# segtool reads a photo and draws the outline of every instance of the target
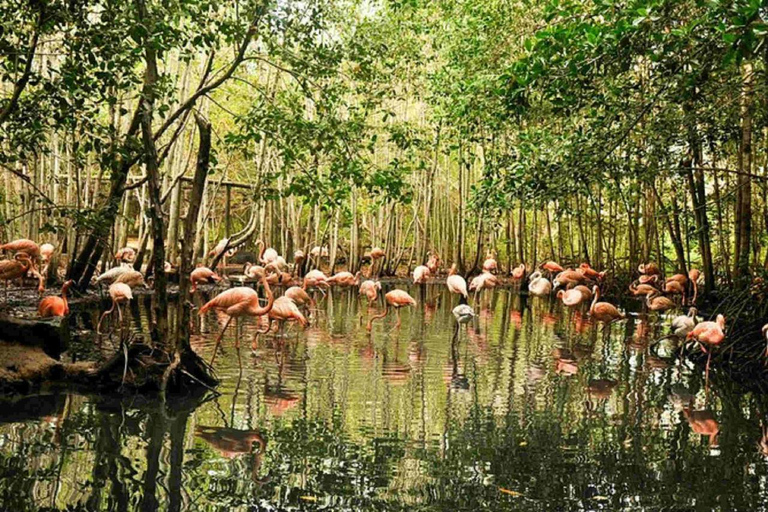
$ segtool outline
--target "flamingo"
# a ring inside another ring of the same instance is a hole
[[[41,260],[45,262],[49,261],[55,250],[55,247],[49,243],[45,243],[40,246],[40,250]]]
[[[550,294],[552,289],[552,285],[549,280],[543,277],[540,271],[535,271],[529,278],[529,284],[528,286],[529,292],[535,296],[546,296]]]
[[[18,239],[0,246],[0,251],[9,251],[17,253],[20,252],[25,253],[30,256],[31,259],[36,259],[40,257],[41,253],[38,244],[31,240],[27,239]]]
[[[598,302],[600,297],[600,289],[596,284],[593,288],[593,301],[589,311],[590,315],[600,322],[608,324],[618,320],[624,319],[625,315],[619,311],[616,307],[609,303],[605,302]]]
[[[456,273],[457,265],[453,264],[450,269],[449,274],[446,280],[446,285],[451,293],[462,295],[464,300],[468,298],[467,284],[464,278]]]
[[[497,261],[494,257],[493,253],[489,253],[486,257],[485,261],[483,262],[482,269],[484,272],[495,273],[498,269],[498,265]]]
[[[589,301],[592,297],[592,290],[588,287],[584,285],[578,285],[573,288],[573,290],[577,290],[581,292],[585,300]]]
[[[477,299],[477,295],[484,289],[488,288],[489,289],[495,288],[499,283],[498,278],[494,275],[489,272],[484,272],[472,279],[469,286],[469,290],[475,292],[474,295],[475,300]]]
[[[421,284],[426,283],[427,278],[430,276],[430,269],[424,265],[420,265],[415,268],[413,272],[413,280],[414,284]]]
[[[332,285],[343,286],[358,286],[362,272],[358,271],[355,275],[347,271],[342,271],[335,274],[327,279],[327,283]]]
[[[217,282],[222,279],[213,271],[210,268],[201,266],[193,270],[190,274],[190,280],[192,284],[190,289],[190,293],[193,294],[196,292],[198,285],[208,283],[212,281]]]
[[[660,269],[655,263],[651,262],[646,264],[645,263],[638,266],[638,270],[640,274],[644,274],[649,276],[654,275],[660,275]]]
[[[299,306],[304,306],[310,308],[314,308],[315,306],[314,301],[304,288],[297,286],[292,286],[286,290],[283,296],[287,297],[291,299]]]
[[[110,309],[105,311],[101,316],[97,326],[97,333],[101,335],[100,327],[105,317],[112,314],[116,308],[117,309],[119,321],[122,328],[122,322],[123,320],[120,305],[129,301],[133,298],[131,289],[126,283],[112,283],[109,288],[109,294],[112,301],[112,305]]]
[[[55,317],[61,317],[66,316],[69,312],[69,308],[67,298],[67,291],[75,282],[71,280],[67,280],[63,285],[61,291],[61,296],[51,296],[47,297],[40,302],[38,309],[39,316],[44,318]]]
[[[127,246],[120,249],[116,252],[115,257],[116,260],[122,263],[133,263],[136,256],[136,251],[132,248]]]
[[[256,245],[261,247],[261,249],[258,258],[260,263],[265,266],[275,261],[279,256],[276,250],[272,248],[267,248],[265,242],[261,240],[257,240]]]
[[[381,284],[379,281],[367,280],[361,283],[359,289],[359,295],[365,295],[369,302],[369,306],[373,304],[376,300],[378,296],[378,293],[381,289]]]
[[[473,309],[469,305],[461,304],[453,308],[452,312],[458,324],[468,324],[476,315]]]
[[[635,296],[646,296],[652,295],[658,293],[658,290],[653,286],[649,284],[641,284],[631,283],[629,287],[630,293]]]
[[[384,250],[378,247],[373,247],[370,252],[369,255],[371,259],[371,275],[373,275],[373,270],[376,265],[377,261],[383,258],[385,254]],[[379,268],[377,274],[377,275],[381,273],[381,268]]]
[[[6,299],[8,295],[9,281],[25,276],[30,269],[33,268],[33,264],[28,253],[20,252],[15,255],[13,260],[6,260],[0,261],[0,280],[5,281]]]
[[[512,271],[512,278],[515,280],[521,280],[525,277],[526,267],[524,263],[522,263],[514,269]]]
[[[295,301],[287,296],[282,296],[275,300],[274,305],[268,315],[268,323],[267,328],[263,331],[258,331],[257,334],[262,334],[268,332],[271,328],[272,321],[277,322],[281,333],[284,326],[284,322],[292,320],[296,320],[304,327],[308,326],[308,321],[300,311]]]
[[[132,270],[131,266],[125,265],[120,265],[109,270],[98,276],[95,280],[96,284],[100,284],[103,282],[110,284],[123,274],[128,272]]]
[[[644,284],[650,284],[654,287],[658,283],[659,279],[659,275],[657,274],[649,275],[641,274],[638,279],[639,283]]]
[[[677,280],[672,279],[668,279],[664,284],[663,291],[669,294],[678,294],[682,296],[683,302],[685,301],[685,284]]]
[[[329,255],[329,251],[327,246],[314,246],[310,251],[310,256],[315,259],[322,258],[327,258]]]
[[[560,285],[573,286],[580,284],[586,280],[585,276],[579,272],[569,268],[569,269],[564,270],[556,275],[553,284],[554,288],[558,288]]]
[[[369,332],[372,330],[373,321],[385,317],[388,313],[390,307],[395,308],[397,315],[397,323],[395,328],[399,328],[401,324],[400,312],[400,308],[410,306],[415,306],[417,301],[405,291],[398,289],[396,289],[389,292],[385,295],[385,310],[379,315],[374,316],[370,318],[366,327]]]
[[[143,286],[146,288],[147,286],[145,282],[144,277],[140,272],[132,269],[128,269],[128,271],[124,272],[113,281],[119,283],[124,283],[130,286],[132,289],[138,286]]]
[[[671,325],[675,335],[681,337],[686,337],[694,329],[696,322],[697,309],[692,306],[689,310],[687,315],[680,315],[674,318]]]
[[[556,297],[561,300],[565,306],[571,307],[575,307],[579,305],[586,299],[580,290],[574,289],[568,290],[559,290]]]
[[[222,238],[217,244],[208,254],[208,257],[216,257],[226,249],[229,243],[229,238]]]
[[[708,376],[711,359],[711,348],[709,351],[703,346],[706,344],[712,347],[718,346],[724,341],[725,337],[724,331],[725,327],[725,318],[722,314],[718,314],[715,321],[706,321],[698,323],[691,332],[686,335],[686,340],[694,340],[698,342],[702,351],[708,354],[705,375],[705,387],[708,387]]]
[[[674,302],[670,299],[666,297],[661,296],[659,291],[655,291],[655,292],[646,296],[646,304],[648,308],[653,311],[658,311],[662,312],[674,308],[675,306]]]
[[[688,276],[693,288],[693,297],[691,303],[695,305],[697,299],[698,289],[698,283],[700,276],[700,271],[696,268],[689,270]]]
[[[244,275],[249,278],[254,279],[258,279],[265,274],[265,267],[259,265],[255,265],[249,262],[245,266],[244,271]]]
[[[294,253],[294,272],[297,276],[300,271],[302,263],[306,260],[306,256],[303,250],[296,250]]]
[[[329,288],[328,278],[321,270],[313,269],[306,274],[304,278],[304,282],[303,286],[305,289],[309,287],[325,288]]]
[[[430,272],[430,274],[437,276],[439,270],[440,264],[440,256],[435,251],[430,251],[428,260],[426,265]]]
[[[267,304],[262,307],[259,304],[259,300],[257,292],[253,289],[248,287],[238,287],[232,288],[221,293],[201,307],[199,314],[202,315],[212,309],[225,312],[229,317],[216,341],[213,355],[210,362],[212,366],[215,359],[218,347],[229,324],[233,318],[238,319],[245,316],[256,317],[262,316],[269,313],[273,307],[275,301],[273,294],[264,276],[260,279],[267,297]],[[239,349],[239,337],[235,338],[235,347]]]
[[[586,278],[594,280],[602,279],[606,272],[599,272],[595,270],[591,267],[589,263],[584,262],[579,265],[577,271]]]
[[[541,265],[542,269],[547,271],[551,274],[556,274],[564,271],[563,267],[557,263],[553,261],[548,261]]]

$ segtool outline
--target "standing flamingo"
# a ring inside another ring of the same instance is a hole
[[[292,286],[285,291],[284,296],[291,299],[299,306],[307,307],[309,309],[314,309],[315,305],[313,300],[303,287],[296,286]]]
[[[483,272],[495,273],[498,269],[497,261],[492,253],[488,253],[484,262],[483,263],[482,268]]]
[[[605,302],[598,302],[600,297],[600,289],[596,284],[593,288],[593,300],[589,312],[591,316],[595,318],[598,322],[602,322],[606,325],[618,320],[624,319],[625,315],[619,311],[616,307],[609,303]]]
[[[48,262],[53,254],[56,248],[50,243],[45,243],[40,246],[40,254],[42,262]]]
[[[541,265],[541,269],[548,271],[550,275],[559,273],[565,270],[562,266],[557,263],[553,261],[548,261]]]
[[[674,308],[675,306],[674,302],[670,299],[666,297],[661,296],[660,292],[656,291],[646,296],[646,304],[648,308],[653,311],[658,311],[662,312]]]
[[[213,271],[207,267],[202,267],[202,266],[193,270],[190,274],[190,280],[192,284],[190,289],[190,293],[193,294],[196,292],[198,285],[208,283],[212,281],[217,282],[222,279]]]
[[[320,288],[328,288],[329,286],[328,278],[321,270],[314,269],[305,274],[303,286],[305,289],[313,287]]]
[[[27,239],[18,239],[0,246],[0,251],[10,251],[16,253],[20,252],[29,255],[31,259],[36,259],[40,257],[41,253],[38,244],[31,240]]]
[[[512,278],[517,281],[521,281],[525,276],[526,271],[526,267],[524,263],[521,263],[521,264],[512,270]]]
[[[379,281],[368,280],[361,282],[359,289],[359,295],[365,295],[369,302],[369,307],[375,302],[378,296],[378,293],[381,289],[381,284]]]
[[[437,252],[431,251],[428,254],[428,260],[426,265],[432,275],[437,276],[439,271],[440,263],[440,257]]]
[[[388,313],[390,307],[395,308],[397,315],[397,323],[395,328],[401,327],[400,308],[410,306],[415,306],[417,301],[405,291],[398,289],[396,289],[389,292],[385,295],[385,310],[379,315],[374,316],[370,318],[366,327],[369,332],[372,330],[373,321],[379,319],[384,318]]]
[[[491,289],[496,287],[499,283],[498,278],[494,275],[489,272],[485,271],[474,278],[470,283],[469,290],[474,292],[474,298],[476,302],[477,296],[483,289]]]
[[[424,265],[420,265],[415,268],[413,272],[413,280],[414,284],[425,284],[427,279],[430,275],[430,269]]]
[[[32,261],[27,253],[20,252],[15,255],[13,260],[6,260],[0,261],[0,280],[5,281],[5,289],[6,301],[8,296],[9,281],[19,278],[23,278],[33,266]]]
[[[378,247],[373,247],[370,252],[371,264],[371,276],[373,276],[373,270],[376,266],[377,262],[385,256],[385,251]],[[379,268],[376,275],[379,275],[381,272],[381,268]]]
[[[581,304],[586,298],[580,290],[574,289],[568,290],[560,290],[557,294],[557,298],[561,300],[565,306],[571,307],[575,307]]]
[[[112,314],[116,308],[117,309],[119,322],[121,327],[123,322],[122,313],[120,306],[120,304],[128,302],[133,298],[131,289],[126,283],[112,283],[109,288],[109,294],[112,301],[112,305],[110,309],[105,311],[101,316],[97,326],[97,333],[101,335],[100,327],[105,317]]]
[[[692,306],[689,310],[687,315],[679,315],[673,319],[671,326],[675,335],[681,337],[686,337],[694,329],[696,322],[697,309]]]
[[[213,309],[225,312],[229,317],[216,341],[214,348],[214,352],[210,364],[212,365],[215,359],[218,347],[229,324],[233,318],[238,319],[245,316],[258,317],[269,313],[275,303],[273,294],[265,277],[260,280],[264,288],[268,303],[264,307],[260,306],[257,292],[253,289],[248,287],[238,287],[232,288],[221,293],[208,302],[200,309],[199,314],[202,315],[208,311]],[[235,338],[235,347],[239,349],[239,337]]]
[[[40,302],[38,309],[39,316],[44,318],[55,317],[61,317],[66,316],[69,312],[69,308],[67,298],[67,291],[75,282],[71,280],[67,280],[63,285],[61,291],[61,296],[51,296],[47,297]]]
[[[295,320],[305,328],[308,324],[307,320],[298,308],[297,304],[289,297],[283,296],[275,300],[274,305],[268,315],[269,322],[266,331],[259,331],[259,334],[269,332],[272,321],[277,321],[281,334],[286,321]]]
[[[344,286],[358,286],[362,272],[358,271],[355,275],[347,271],[342,271],[335,274],[327,279],[327,283],[331,285]]]
[[[721,313],[716,317],[716,321],[706,321],[698,323],[691,332],[687,333],[686,340],[694,340],[698,342],[702,351],[708,354],[705,375],[705,388],[708,388],[708,377],[711,359],[712,347],[718,346],[724,341],[725,337],[724,331],[725,327],[725,318]],[[704,344],[711,345],[710,350],[705,349]]]
[[[457,268],[456,264],[453,264],[450,269],[449,274],[446,280],[446,285],[451,293],[458,294],[464,298],[460,300],[466,301],[468,297],[467,284],[464,278],[456,273]]]

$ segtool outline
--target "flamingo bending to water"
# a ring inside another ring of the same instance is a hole
[[[123,318],[120,304],[126,303],[133,298],[131,289],[126,283],[112,283],[109,288],[109,294],[112,301],[112,305],[110,309],[105,311],[101,316],[97,326],[97,333],[101,335],[100,327],[105,317],[112,314],[116,308],[117,309],[119,322],[122,327]]]
[[[69,308],[67,298],[67,291],[75,282],[71,280],[67,280],[63,285],[61,291],[61,296],[52,296],[44,298],[40,303],[38,309],[39,316],[45,318],[66,316],[69,312]]]
[[[395,328],[401,327],[400,308],[410,306],[416,306],[416,300],[403,290],[396,289],[389,292],[385,295],[385,309],[381,314],[371,317],[369,320],[366,328],[370,332],[372,328],[373,321],[379,319],[384,318],[388,313],[390,307],[395,308],[397,315],[397,323]]]

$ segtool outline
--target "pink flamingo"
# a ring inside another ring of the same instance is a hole
[[[389,292],[385,296],[385,303],[386,303],[384,311],[380,314],[370,318],[366,327],[369,332],[372,330],[373,321],[379,319],[384,318],[388,313],[390,307],[395,308],[397,315],[397,323],[395,328],[401,327],[400,308],[410,306],[416,306],[416,300],[403,290],[396,289]]]
[[[229,324],[233,318],[238,319],[245,316],[256,317],[262,316],[270,312],[275,301],[273,294],[266,280],[263,276],[261,282],[264,287],[268,302],[264,307],[260,306],[257,292],[253,289],[248,287],[237,287],[224,291],[208,302],[200,309],[199,314],[202,315],[212,309],[224,311],[229,317],[216,341],[212,358],[210,364],[214,362],[218,347]],[[239,349],[239,339],[237,336],[235,342],[235,347]]]

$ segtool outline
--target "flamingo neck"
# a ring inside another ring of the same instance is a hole
[[[593,300],[590,307],[590,313],[592,313],[593,312],[597,302],[598,302],[600,295],[600,290],[598,287],[594,292]]]
[[[254,316],[261,316],[266,314],[270,312],[273,306],[274,302],[274,296],[268,282],[267,281],[265,276],[261,281],[264,287],[265,293],[267,297],[267,304],[263,307],[258,306],[258,298],[256,298],[255,302],[252,306],[251,311]]]
[[[377,320],[385,317],[388,313],[389,306],[389,302],[385,302],[385,306],[384,310],[381,314],[371,317],[368,322],[367,329],[369,332],[372,328],[372,324],[374,320]]]

